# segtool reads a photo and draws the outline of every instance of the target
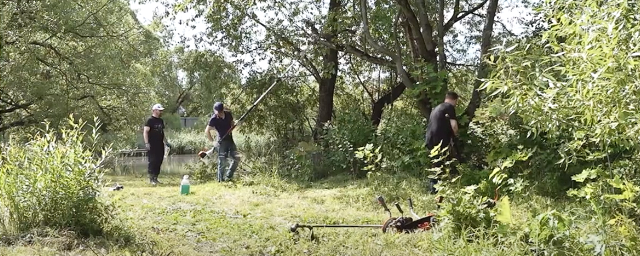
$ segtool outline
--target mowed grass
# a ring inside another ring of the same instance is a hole
[[[294,184],[267,177],[240,176],[236,183],[223,183],[211,182],[192,185],[190,195],[179,195],[180,175],[159,177],[164,184],[154,187],[147,183],[146,177],[125,176],[107,177],[111,184],[116,182],[125,186],[123,191],[109,191],[105,187],[105,198],[116,205],[117,212],[127,230],[134,234],[138,243],[148,251],[144,255],[525,255],[511,244],[501,244],[490,239],[470,241],[464,237],[453,237],[440,234],[437,229],[427,232],[412,234],[385,234],[378,228],[314,228],[315,241],[310,239],[310,231],[301,228],[297,235],[289,231],[290,226],[295,223],[338,224],[381,224],[389,217],[375,201],[377,195],[385,196],[394,216],[399,214],[392,203],[402,195],[401,207],[409,214],[405,195],[411,196],[417,213],[422,215],[435,210],[432,196],[413,191],[423,183],[419,181],[409,181],[394,194],[386,190],[388,195],[378,187],[364,180],[354,181],[347,177],[337,177],[315,184]],[[139,247],[128,246],[116,247],[102,244],[98,238],[86,241],[80,241],[64,237],[57,240],[51,238],[36,240],[28,244],[21,244],[0,248],[0,255],[143,255],[138,253]]]

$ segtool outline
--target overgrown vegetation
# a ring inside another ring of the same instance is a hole
[[[48,229],[42,237],[66,237],[103,253],[163,252],[188,255],[226,254],[339,255],[359,254],[604,255],[633,255],[640,246],[640,146],[638,142],[640,81],[640,21],[632,1],[540,1],[535,3],[486,1],[397,1],[393,2],[329,1],[327,6],[295,1],[248,3],[221,0],[212,4],[205,1],[170,2],[168,12],[145,27],[128,16],[119,23],[105,23],[126,12],[123,1],[79,4],[72,16],[88,17],[86,23],[62,14],[71,1],[25,5],[24,1],[8,1],[1,12],[13,18],[2,20],[2,87],[0,91],[0,185],[1,235],[13,249],[44,248],[48,245],[24,238]],[[102,148],[133,148],[141,134],[141,126],[153,101],[167,106],[164,116],[173,154],[193,155],[193,160],[158,188],[143,184],[136,172],[114,172],[100,167],[101,160],[112,156]],[[238,119],[275,80],[278,86],[259,103],[234,135],[242,157],[237,182],[219,184],[214,181],[216,156],[207,164],[194,157],[198,151],[212,147],[203,133],[213,102],[224,101]],[[378,230],[314,230],[321,238],[313,243],[293,236],[286,229],[293,222],[381,224],[386,216],[374,200],[380,194],[391,202],[413,199],[420,213],[435,212],[439,221],[433,231],[412,235],[381,234]],[[457,109],[461,127],[461,155],[455,163],[461,176],[447,177],[447,169],[429,168],[433,155],[423,145],[427,117],[447,89],[463,95]],[[162,41],[174,35],[162,22],[184,11],[196,11],[208,26],[207,35],[223,35],[208,43],[204,34],[196,44],[223,48],[233,55],[250,54],[273,57],[264,71],[249,63],[229,62],[214,50],[190,49],[184,43],[172,48]],[[517,22],[525,29],[516,36],[497,13],[506,11],[511,3],[533,12],[530,22]],[[59,122],[69,116],[96,116],[108,125],[93,130],[75,122]],[[437,186],[443,199],[438,210],[427,192],[430,177],[445,172]],[[193,194],[181,197],[176,189],[182,174],[191,174]],[[200,117],[194,128],[184,128],[179,116]],[[51,29],[28,17],[54,17]],[[77,245],[54,250],[93,254]],[[257,13],[266,11],[283,14],[264,21]],[[139,52],[119,46],[135,42],[144,45]],[[108,191],[115,181],[126,186],[123,191]],[[113,35],[120,30],[145,32]],[[98,40],[100,33],[110,34],[107,40]],[[109,62],[94,63],[96,56]],[[46,119],[51,127],[35,122]],[[312,17],[303,11],[323,13]]]
[[[83,139],[94,140],[99,136],[94,128],[91,137],[86,137],[82,130],[84,123],[77,124],[70,120],[70,127],[54,131],[47,128],[33,136],[30,143],[26,145],[18,144],[11,139],[2,146],[2,153],[0,157],[0,180],[2,189],[0,208],[4,210],[1,220],[3,234],[19,234],[42,226],[52,228],[70,229],[84,236],[94,236],[103,234],[105,225],[111,216],[105,203],[99,199],[102,172],[100,168],[101,160],[95,158],[94,153],[103,154],[107,153],[98,148],[86,147]]]

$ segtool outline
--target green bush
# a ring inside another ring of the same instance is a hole
[[[71,119],[69,128],[62,128],[57,132],[51,131],[48,126],[42,131],[32,136],[28,144],[20,144],[9,138],[8,142],[1,145],[0,164],[0,224],[2,234],[16,234],[42,227],[57,229],[70,229],[83,236],[101,235],[111,217],[105,204],[99,200],[101,184],[101,163],[104,158],[96,158],[92,147],[82,141],[97,141],[98,135],[95,128],[91,137],[86,137],[83,131],[84,123],[77,124]],[[101,155],[106,156],[106,152],[102,150]]]
[[[167,140],[173,147],[171,150],[170,154],[196,154],[202,150],[208,150],[212,145],[206,138],[204,133],[204,129],[190,129],[172,130],[173,129],[166,131]]]
[[[393,108],[387,108],[383,120],[377,132],[375,143],[381,147],[380,152],[384,157],[384,164],[387,170],[391,172],[400,172],[415,175],[423,175],[425,167],[427,167],[430,162],[425,145],[425,140],[426,120],[415,108],[409,107],[396,106]]]

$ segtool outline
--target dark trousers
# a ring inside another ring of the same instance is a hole
[[[219,142],[218,154],[219,162],[218,160],[217,177],[219,182],[232,179],[235,172],[238,166],[240,160],[238,156],[237,148],[235,142],[231,139],[227,139]],[[231,164],[228,168],[226,172],[226,179],[225,174],[224,170],[225,170],[227,164],[227,160],[230,156],[231,160]]]
[[[164,159],[164,145],[160,144],[162,145],[152,145],[151,144],[150,149],[147,153],[148,161],[148,173],[151,179],[152,178],[157,178],[160,172],[160,169]]]

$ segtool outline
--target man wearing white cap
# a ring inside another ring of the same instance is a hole
[[[148,171],[150,182],[153,186],[161,182],[158,181],[158,175],[159,175],[161,166],[163,162],[165,152],[165,146],[172,147],[167,141],[164,132],[165,125],[163,119],[160,118],[164,109],[164,107],[160,104],[155,104],[152,108],[152,115],[145,123],[143,135],[147,151],[148,161]]]

